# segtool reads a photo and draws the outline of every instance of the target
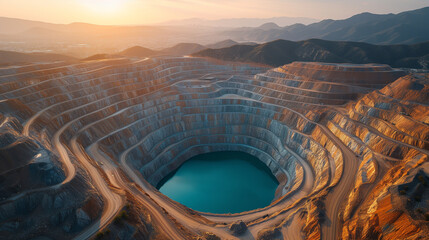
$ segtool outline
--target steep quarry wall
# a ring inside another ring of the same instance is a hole
[[[52,150],[52,146],[45,143],[38,138],[24,134],[22,123],[30,119],[34,112],[19,101],[13,100],[0,101],[1,114],[0,137],[0,157],[1,161],[0,176],[0,235],[2,239],[27,239],[32,236],[41,236],[49,238],[56,238],[60,236],[71,238],[98,218],[101,212],[102,202],[96,194],[90,192],[92,188],[85,179],[85,175],[82,171],[78,170],[82,175],[78,175],[69,180],[66,179],[66,174],[62,169],[62,163]]]
[[[384,236],[383,226],[365,235],[357,235],[368,216],[374,221],[374,216],[362,214],[366,206],[365,200],[369,195],[381,200],[385,195],[372,191],[393,183],[387,176],[411,159],[425,159],[428,147],[428,75],[418,75],[402,77],[405,73],[385,65],[368,65],[296,63],[273,69],[245,64],[227,63],[199,58],[182,58],[162,57],[142,60],[120,59],[84,62],[73,65],[39,64],[0,70],[0,97],[3,122],[10,122],[21,127],[3,130],[0,143],[12,144],[22,138],[38,142],[31,149],[24,139],[26,152],[34,154],[45,151],[60,178],[33,187],[39,190],[34,195],[54,190],[59,193],[70,194],[78,181],[86,181],[84,195],[72,209],[86,230],[73,229],[80,239],[92,235],[109,224],[126,204],[139,207],[128,207],[123,211],[148,213],[152,216],[143,220],[127,220],[127,226],[153,238],[162,229],[162,234],[175,239],[217,235],[223,238],[234,238],[227,225],[239,220],[245,222],[248,228],[247,234],[255,236],[269,234],[316,239],[332,239],[342,236],[346,238]],[[196,213],[168,199],[153,188],[163,178],[176,169],[186,160],[196,155],[216,151],[243,151],[255,156],[267,165],[280,182],[275,201],[266,208],[233,215],[215,215],[207,213]],[[19,191],[9,190],[4,190],[7,202],[13,202]],[[100,207],[89,215],[86,207],[90,203]],[[5,177],[26,175],[18,171],[6,173]],[[113,224],[113,235],[126,227]],[[7,161],[2,161],[1,168],[14,169]],[[14,234],[14,229],[0,230],[0,234]],[[11,214],[0,221],[11,221],[16,215]],[[90,225],[102,214],[99,225]],[[56,226],[64,227],[65,223],[60,221]],[[417,229],[425,229],[421,223]]]

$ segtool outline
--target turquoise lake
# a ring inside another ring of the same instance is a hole
[[[170,198],[192,209],[203,212],[214,213],[238,213],[268,206],[272,201],[279,183],[273,175],[267,166],[258,159],[246,153],[240,152],[216,152],[199,155],[194,157],[185,162],[182,166],[161,181],[158,185],[159,191]]]

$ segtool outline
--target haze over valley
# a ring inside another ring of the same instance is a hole
[[[399,44],[414,44],[429,41],[429,36],[426,24],[429,20],[429,7],[421,9],[395,14],[380,14],[362,13],[343,20],[325,20],[313,23],[314,20],[295,18],[288,18],[286,22],[282,18],[262,19],[229,19],[219,20],[217,24],[205,24],[205,22],[217,22],[213,21],[188,20],[165,23],[161,25],[127,26],[117,26],[97,25],[85,23],[56,24],[8,18],[0,18],[0,50],[27,52],[45,52],[69,55],[73,57],[82,58],[101,53],[115,53],[137,45],[156,50],[162,50],[181,43],[193,43],[205,45],[209,48],[219,48],[210,45],[229,39],[237,43],[264,43],[280,39],[295,41],[306,40],[314,38],[335,41],[347,41],[386,45]],[[239,24],[254,25],[253,21],[260,25],[253,27],[235,27]],[[286,26],[278,26],[282,23],[290,24]],[[228,47],[234,44],[222,46]],[[301,23],[310,23],[306,25]]]

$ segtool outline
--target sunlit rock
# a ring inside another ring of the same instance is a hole
[[[379,64],[358,65],[297,62],[273,69],[249,64],[229,63],[201,58],[159,57],[147,59],[115,59],[88,61],[67,65],[39,64],[35,67],[23,66],[16,69],[0,71],[0,183],[0,237],[24,239],[36,235],[65,239],[91,237],[170,239],[234,239],[238,235],[260,239],[278,239],[284,238],[321,239],[354,238],[365,239],[384,238],[389,239],[422,237],[427,230],[427,160],[429,141],[428,74],[411,74]],[[280,183],[272,203],[267,207],[243,213],[218,215],[197,212],[169,199],[153,187],[193,156],[216,151],[241,151],[256,157],[267,166]]]

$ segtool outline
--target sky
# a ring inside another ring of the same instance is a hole
[[[172,20],[192,18],[214,19],[229,18],[264,18],[285,16],[292,17],[306,17],[318,19],[343,19],[362,12],[369,12],[382,14],[387,13],[397,13],[429,6],[429,0],[0,0],[0,16],[42,21],[54,23],[63,23],[82,22],[107,25],[141,25],[158,23]]]

